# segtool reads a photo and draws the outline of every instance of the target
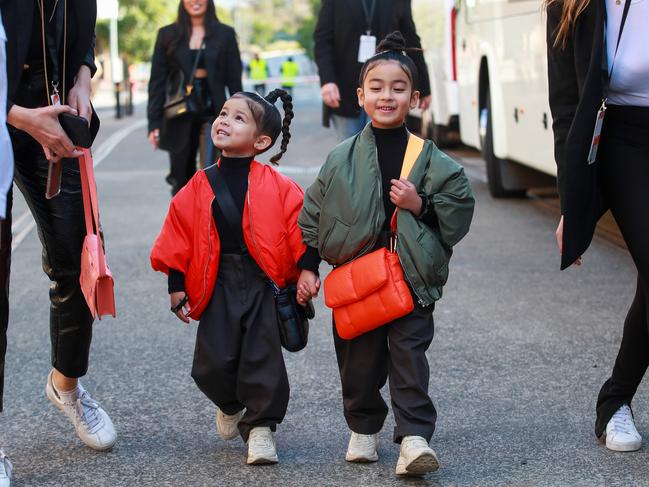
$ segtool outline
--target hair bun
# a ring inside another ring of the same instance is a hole
[[[387,35],[377,46],[376,53],[388,51],[397,51],[402,52],[407,49],[406,45],[406,41],[401,32],[397,30]]]

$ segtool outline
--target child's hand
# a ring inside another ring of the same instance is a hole
[[[186,292],[175,292],[170,294],[170,303],[172,311],[179,319],[187,324],[191,323],[187,315],[190,311],[189,305],[186,300]],[[181,308],[176,311],[174,311],[179,305],[185,299],[185,304]]]
[[[423,202],[416,189],[413,183],[404,178],[391,180],[390,201],[399,208],[411,211],[415,216],[419,216],[421,212]]]
[[[305,306],[306,302],[317,296],[321,285],[320,278],[314,272],[304,269],[301,272],[297,285],[297,300],[300,305]]]

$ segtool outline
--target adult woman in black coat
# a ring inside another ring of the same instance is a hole
[[[171,184],[173,195],[188,182],[196,171],[196,155],[200,145],[205,149],[211,142],[209,138],[209,127],[220,110],[226,99],[226,87],[230,95],[241,91],[242,66],[235,31],[218,20],[213,0],[180,0],[176,22],[159,30],[153,54],[149,91],[148,116],[148,138],[153,147],[168,150],[170,154],[171,170],[167,180]],[[192,71],[197,56],[199,56],[192,89],[192,98],[198,101],[199,113],[181,115],[172,119],[164,119],[164,103],[192,78]],[[201,165],[208,165],[214,161],[214,155],[208,162],[206,151],[201,150]]]
[[[641,438],[635,427],[630,404],[649,364],[649,220],[646,216],[649,198],[649,58],[644,50],[646,25],[649,20],[649,3],[625,0],[549,0],[547,28],[550,105],[554,120],[555,156],[558,168],[562,215],[556,237],[562,254],[562,269],[581,262],[581,256],[591,242],[597,221],[607,209],[612,210],[638,271],[636,296],[626,318],[621,346],[612,374],[602,387],[597,402],[596,434],[611,450],[630,451],[640,448]],[[592,152],[597,117],[601,106],[607,106],[597,154]]]

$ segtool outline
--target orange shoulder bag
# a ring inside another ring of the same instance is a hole
[[[325,304],[333,310],[334,321],[339,336],[344,339],[352,339],[413,312],[414,304],[411,293],[405,280],[399,258],[396,252],[396,209],[391,220],[392,235],[390,249],[384,247],[338,267],[331,272],[324,281]],[[407,178],[423,148],[424,140],[411,134],[409,138],[400,176]]]

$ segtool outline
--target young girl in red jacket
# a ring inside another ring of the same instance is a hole
[[[223,152],[219,163],[197,173],[172,200],[168,214],[151,252],[151,262],[154,269],[167,274],[171,309],[182,321],[199,320],[192,375],[200,390],[217,405],[216,428],[221,437],[228,440],[240,435],[248,444],[248,464],[276,463],[278,459],[272,432],[285,416],[289,397],[289,383],[281,349],[273,287],[269,282],[280,288],[297,282],[300,275],[298,264],[306,249],[296,220],[303,204],[303,192],[298,185],[270,167],[254,160],[255,156],[270,149],[282,133],[281,151],[270,159],[275,165],[285,152],[290,138],[289,126],[293,117],[291,98],[284,90],[274,90],[265,99],[255,93],[239,92],[226,102],[212,127],[213,144]],[[219,171],[241,216],[239,229],[230,227],[208,180],[209,171]],[[284,120],[274,104],[279,97],[283,101]]]

